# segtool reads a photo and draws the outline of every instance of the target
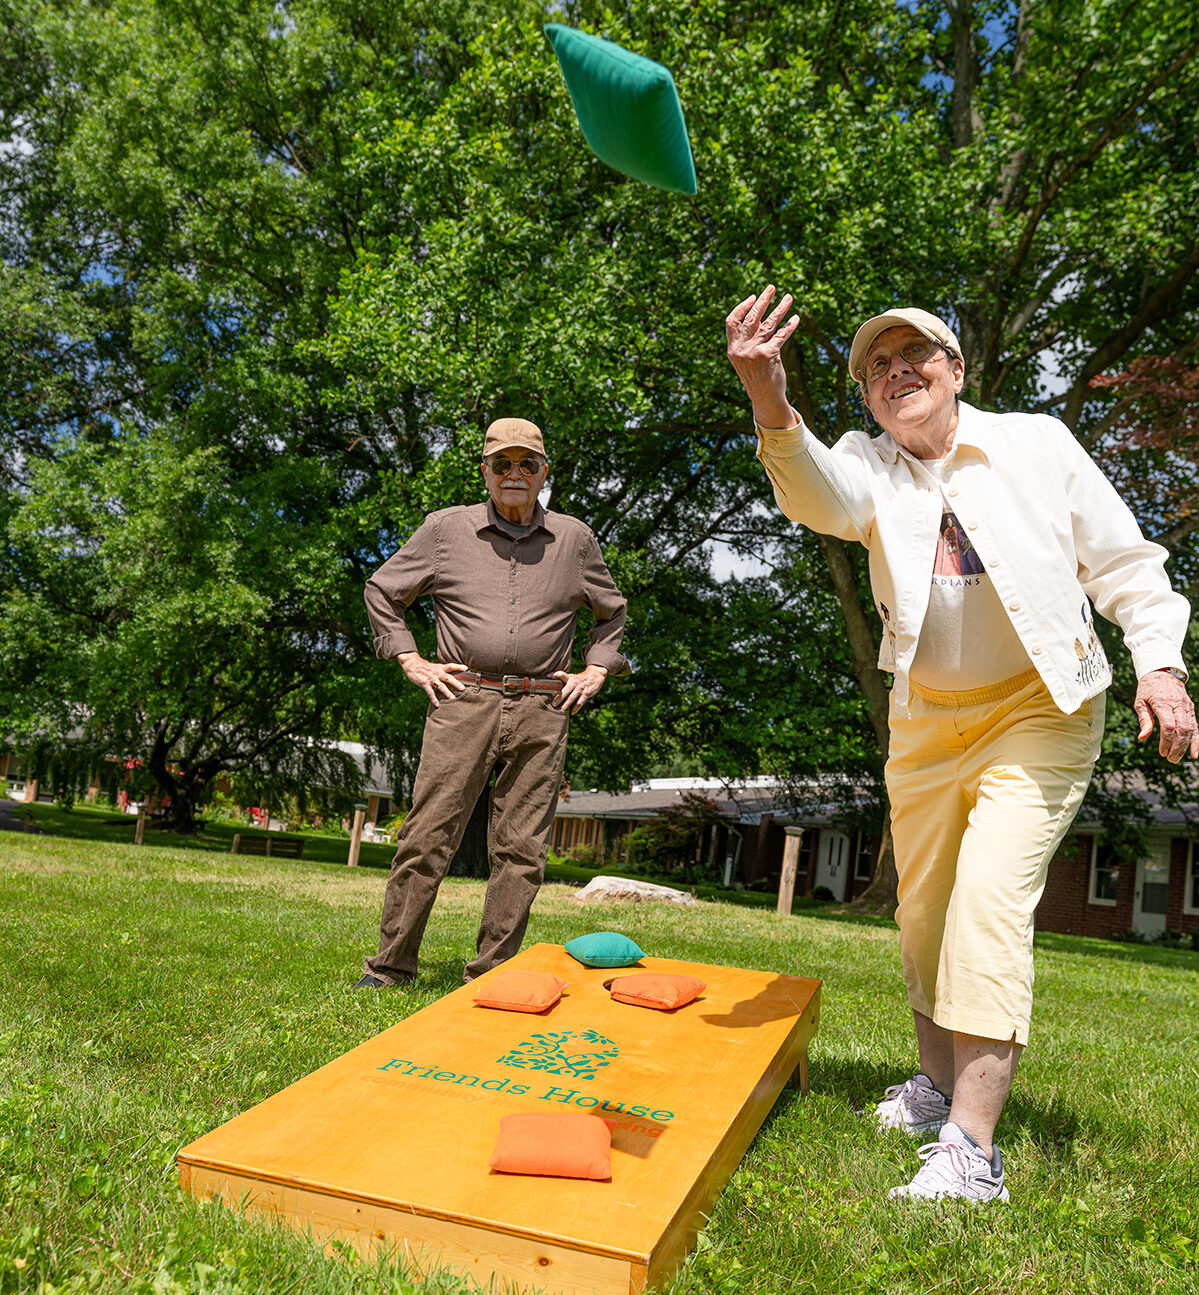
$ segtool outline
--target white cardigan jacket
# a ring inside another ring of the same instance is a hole
[[[965,526],[1022,643],[1058,707],[1069,714],[1110,684],[1111,670],[1091,624],[1091,605],[1121,628],[1139,678],[1156,668],[1183,668],[1181,649],[1189,622],[1190,604],[1172,589],[1164,570],[1167,551],[1144,538],[1130,509],[1063,423],[1046,415],[986,413],[961,402],[946,493],[960,522]],[[889,435],[850,431],[829,449],[803,425],[785,430],[759,428],[759,454],[784,515],[815,530],[866,545],[875,604],[885,626],[878,667],[894,673],[893,703],[906,716],[910,671],[929,598],[931,571],[943,509],[941,490]]]

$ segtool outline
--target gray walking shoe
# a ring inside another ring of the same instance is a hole
[[[874,1117],[879,1129],[899,1128],[911,1134],[938,1133],[949,1119],[951,1103],[932,1083],[926,1075],[919,1072],[904,1083],[887,1087],[883,1099],[875,1109]]]
[[[1002,1156],[996,1145],[989,1160],[970,1136],[955,1123],[948,1121],[941,1130],[938,1141],[919,1147],[918,1154],[924,1163],[909,1184],[890,1189],[889,1196],[894,1199],[917,1199],[922,1200],[963,1199],[975,1202],[1009,1201],[1009,1194],[1004,1184]]]

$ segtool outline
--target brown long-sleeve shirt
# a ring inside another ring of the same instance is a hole
[[[370,577],[364,591],[377,656],[388,659],[417,648],[403,613],[420,595],[431,594],[434,600],[438,660],[462,663],[479,672],[546,677],[569,668],[578,610],[586,606],[596,618],[584,659],[617,675],[629,669],[619,650],[626,620],[626,601],[615,586],[592,531],[578,519],[537,506],[530,532],[516,540],[502,528],[492,502],[447,508],[431,513],[407,542]]]

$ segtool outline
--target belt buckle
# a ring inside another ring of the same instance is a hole
[[[506,696],[519,695],[529,692],[529,686],[526,676],[504,675],[501,680],[502,688],[502,694]]]

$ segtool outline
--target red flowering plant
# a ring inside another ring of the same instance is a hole
[[[1199,525],[1199,366],[1184,354],[1168,356],[1144,356],[1132,361],[1125,370],[1091,378],[1091,388],[1112,390],[1116,400],[1088,437],[1091,450],[1142,523],[1143,527],[1176,556]]]
[[[1090,387],[1112,399],[1107,410],[1083,441],[1136,515],[1146,535],[1164,546],[1171,553],[1167,571],[1175,587],[1190,599],[1193,607],[1199,604],[1199,367],[1189,345],[1171,356],[1145,355],[1130,362],[1124,370],[1091,378]],[[1106,636],[1115,677],[1110,697],[1101,773],[1088,793],[1088,805],[1113,838],[1122,830],[1143,831],[1144,805],[1143,786],[1146,782],[1165,805],[1184,806],[1195,801],[1195,766],[1188,761],[1176,767],[1157,759],[1157,740],[1141,743],[1129,740],[1137,725],[1130,708],[1135,684],[1129,655],[1121,649],[1114,628],[1100,622],[1100,636]],[[1199,660],[1195,619],[1182,652],[1188,664]]]

